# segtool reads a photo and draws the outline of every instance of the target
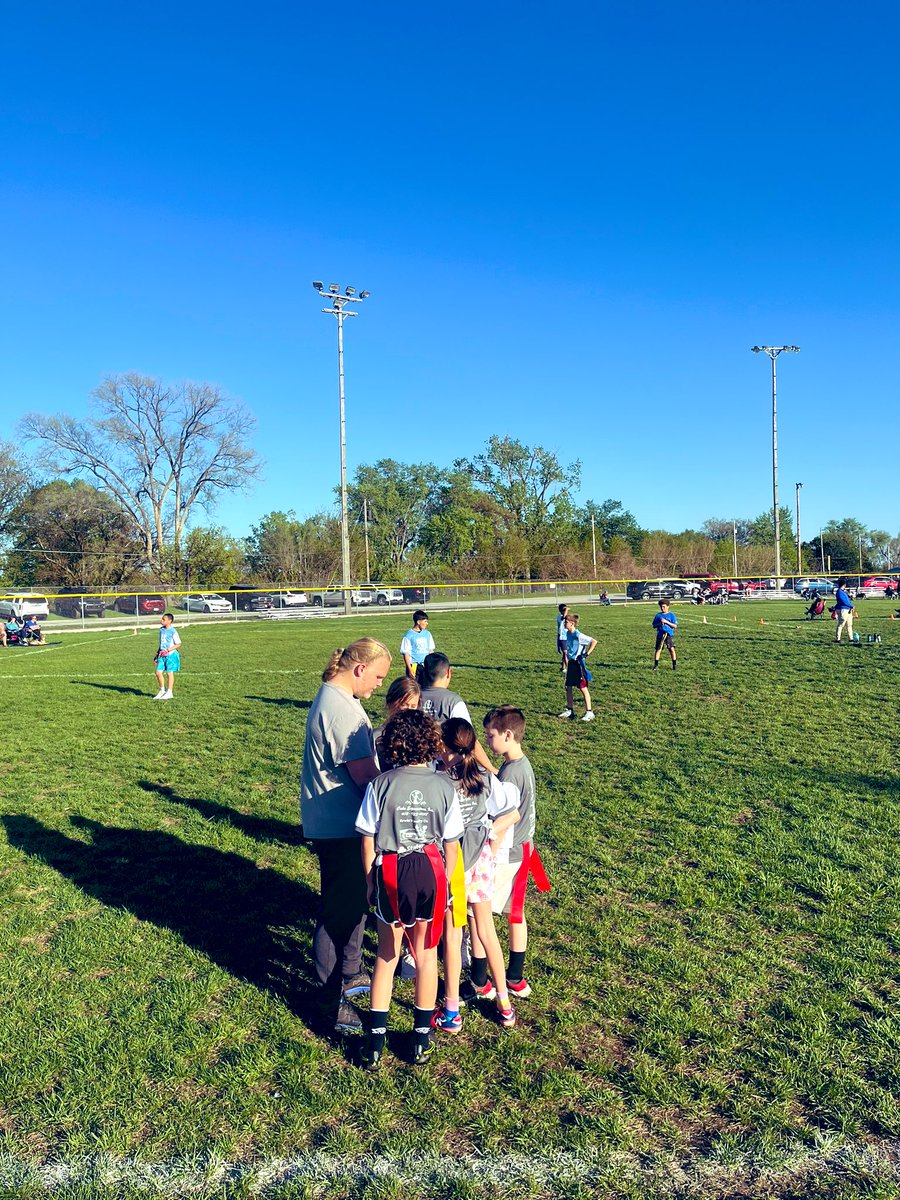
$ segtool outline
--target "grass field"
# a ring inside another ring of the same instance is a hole
[[[413,993],[405,982],[395,994],[392,1051],[380,1076],[368,1077],[354,1065],[355,1042],[330,1038],[313,999],[307,955],[317,880],[314,858],[298,841],[296,795],[306,713],[331,647],[368,632],[396,647],[409,614],[388,612],[342,621],[190,628],[175,702],[151,703],[153,633],[70,633],[58,647],[0,652],[7,732],[0,762],[0,1195],[288,1197],[676,1196],[895,1197],[900,1193],[900,1062],[897,724],[900,630],[886,602],[867,601],[857,625],[864,644],[835,646],[832,622],[803,623],[801,604],[749,602],[704,612],[679,605],[679,670],[650,673],[652,605],[587,610],[581,628],[599,638],[592,690],[599,719],[592,725],[557,720],[564,701],[554,650],[554,607],[435,615],[432,630],[477,721],[492,703],[519,702],[528,715],[527,747],[538,779],[538,837],[554,891],[530,900],[532,995],[511,1035],[476,1013],[422,1073],[403,1058]]]

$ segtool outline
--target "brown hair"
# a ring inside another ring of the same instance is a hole
[[[468,797],[480,795],[486,787],[482,770],[475,757],[476,736],[473,726],[463,718],[448,718],[441,726],[444,745],[447,750],[460,755],[460,760],[448,768],[448,773],[460,786]]]
[[[379,744],[379,754],[389,769],[431,762],[440,756],[443,746],[440,726],[434,718],[419,709],[403,711],[390,718],[383,728]]]
[[[385,698],[385,705],[387,710],[391,710],[395,707],[399,709],[409,699],[414,698],[417,706],[421,695],[421,689],[418,682],[412,676],[400,676],[392,682],[387,691]]]
[[[381,658],[391,659],[391,653],[384,644],[371,637],[364,637],[352,643],[347,647],[334,650],[322,676],[323,683],[333,679],[340,671],[347,670],[358,664],[369,664]]]
[[[491,729],[502,733],[507,731],[511,732],[515,741],[521,743],[524,735],[526,723],[525,716],[522,710],[512,705],[502,705],[491,709],[486,715],[483,722],[485,729]]]
[[[565,614],[565,621],[570,621],[577,626],[579,619],[579,614],[569,612]]]

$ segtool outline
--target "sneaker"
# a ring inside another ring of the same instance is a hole
[[[514,982],[507,980],[508,991],[519,998],[524,998],[531,995],[532,990],[527,980],[523,978],[521,980]]]
[[[363,971],[343,981],[342,986],[342,994],[346,998],[369,992],[371,985],[371,978],[368,972]]]
[[[585,712],[582,718],[581,717],[582,722],[589,722],[595,720],[595,714],[591,709]]]
[[[338,1007],[335,1019],[334,1030],[338,1033],[363,1033],[363,1026],[360,1017],[355,1008],[349,1003],[342,999]]]
[[[658,662],[654,662],[652,669],[654,671],[658,671],[659,667],[659,663]]]
[[[399,973],[400,979],[411,980],[416,979],[416,965],[415,960],[407,946],[405,947],[401,955]]]
[[[452,1034],[458,1034],[462,1027],[462,1017],[458,1012],[452,1017],[447,1015],[446,1010],[442,1007],[438,1007],[435,1011],[431,1020],[431,1025],[433,1029]]]
[[[514,1027],[517,1019],[515,1009],[511,1006],[505,1010],[498,1010],[498,1021],[502,1028],[506,1029],[510,1029]]]
[[[563,719],[574,719],[574,714],[573,710],[567,708],[557,715]]]
[[[166,689],[162,689],[152,698],[155,700],[160,700],[165,698],[166,693]]]
[[[171,689],[167,689],[159,698],[162,700],[169,700],[173,698],[173,692]]]
[[[425,1064],[433,1054],[434,1050],[433,1043],[430,1038],[425,1043],[417,1042],[414,1048],[413,1065],[420,1066]]]
[[[492,981],[490,979],[482,988],[472,982],[471,985],[473,999],[489,1001],[495,999],[496,995],[496,989]]]
[[[380,1069],[382,1057],[382,1051],[374,1049],[366,1045],[360,1053],[360,1063],[365,1070],[372,1072],[378,1071]]]

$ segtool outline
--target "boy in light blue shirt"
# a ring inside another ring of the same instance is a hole
[[[174,626],[174,616],[170,611],[162,615],[159,633],[159,646],[155,659],[157,680],[159,684],[159,690],[153,700],[168,700],[173,698],[174,675],[180,670],[180,659],[179,648],[181,644],[180,636]],[[166,686],[166,674],[168,678],[168,686]]]
[[[413,626],[402,638],[400,648],[401,655],[404,660],[407,676],[414,677],[419,681],[422,673],[422,665],[427,655],[435,652],[435,641],[428,628],[428,614],[423,610],[416,610],[413,614]]]
[[[676,654],[674,644],[674,634],[678,623],[675,614],[669,611],[670,603],[668,599],[660,599],[659,604],[660,612],[654,616],[652,624],[656,631],[656,640],[653,667],[654,671],[658,670],[661,651],[664,644],[668,650],[671,658],[672,667],[674,671],[677,665]]]
[[[575,720],[573,687],[578,686],[582,693],[586,711],[581,719],[585,722],[594,721],[594,716],[588,684],[591,680],[585,661],[597,645],[597,640],[579,631],[577,627],[579,619],[579,614],[568,613],[564,619],[563,628],[565,636],[564,664],[565,668],[566,708],[558,715],[562,718]]]

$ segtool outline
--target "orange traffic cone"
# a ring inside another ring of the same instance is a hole
[[[708,624],[708,622],[706,616],[704,615],[702,619],[702,623],[707,624]]]
[[[737,620],[736,615],[735,614],[732,619],[735,624]]]
[[[760,616],[759,623],[761,626],[764,625],[764,619],[761,617]]]
[[[895,620],[894,612],[890,614],[890,619],[893,620]]]

